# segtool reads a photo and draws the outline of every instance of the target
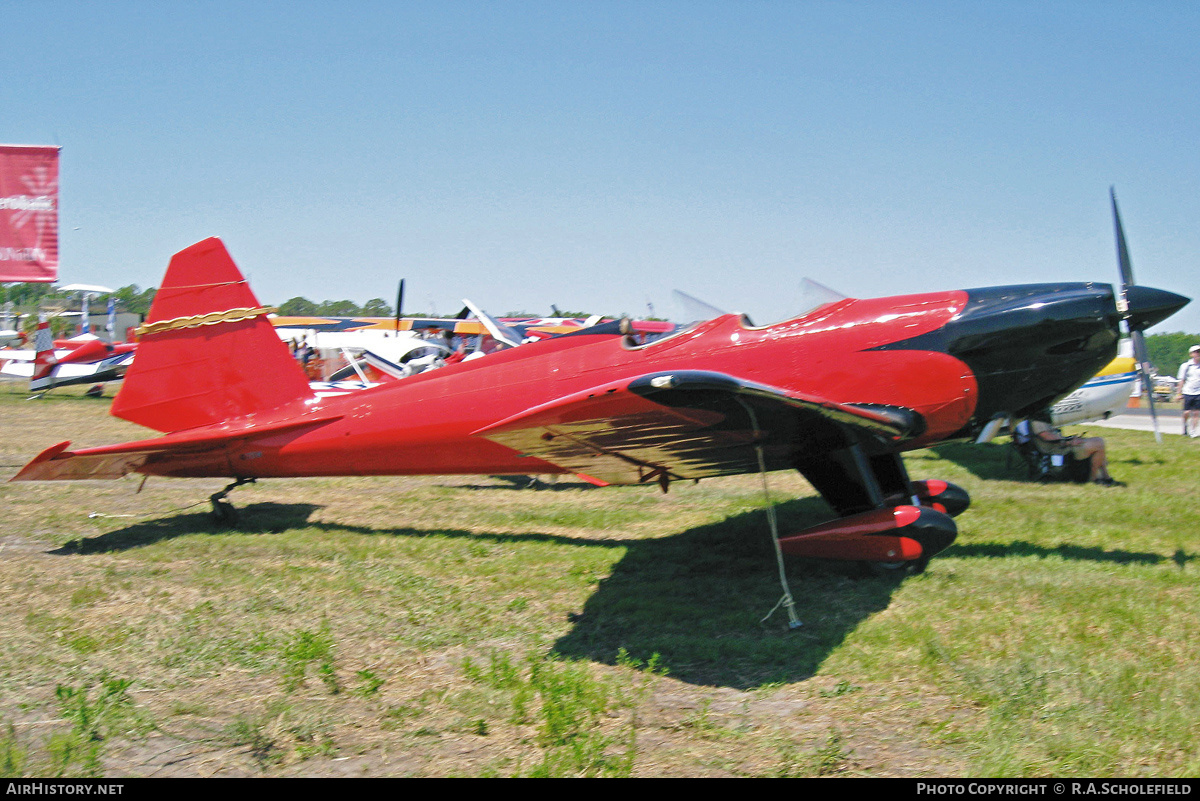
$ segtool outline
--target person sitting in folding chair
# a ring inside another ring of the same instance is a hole
[[[1053,464],[1054,457],[1071,458],[1087,465],[1087,478],[1077,478],[1073,480],[1086,480],[1102,486],[1121,486],[1108,473],[1105,441],[1099,437],[1065,436],[1048,422],[1034,418],[1019,423],[1013,439],[1023,435],[1039,454],[1050,458]],[[1071,471],[1067,468],[1065,472],[1070,476]]]

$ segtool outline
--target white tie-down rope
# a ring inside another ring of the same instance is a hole
[[[796,629],[803,625],[796,612],[794,600],[787,580],[779,538],[776,511],[770,495],[762,447],[756,440],[755,447],[766,506],[767,515],[776,557],[779,577],[784,595],[759,623],[765,623],[782,605],[786,608],[789,618],[788,629]],[[759,429],[754,411],[742,398],[737,397],[738,402],[746,409],[751,420],[752,434],[757,434]]]

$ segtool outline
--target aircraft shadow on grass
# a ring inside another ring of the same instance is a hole
[[[1106,550],[1101,548],[1070,545],[1047,547],[1018,540],[999,543],[976,543],[955,545],[945,551],[944,555],[965,558],[992,558],[1010,556],[1030,556],[1040,558],[1054,557],[1067,560],[1123,564],[1139,564],[1150,565],[1173,561],[1181,567],[1197,559],[1197,555],[1178,550],[1171,558],[1154,553],[1119,550]]]
[[[836,646],[865,619],[886,608],[904,576],[864,577],[857,565],[788,558],[787,575],[802,627],[789,631],[786,609],[774,607],[783,598],[765,511],[748,512],[664,538],[626,543],[627,551],[573,619],[573,629],[555,643],[554,650],[561,655],[612,664],[623,647],[631,657],[646,662],[656,653],[672,677],[689,683],[747,689],[774,682],[792,682],[810,678]],[[829,518],[829,508],[818,498],[803,498],[776,505],[781,534],[808,527]]]
[[[577,614],[570,615],[571,629],[554,643],[552,651],[561,656],[615,665],[622,648],[632,658],[646,662],[655,654],[672,677],[693,684],[748,689],[775,682],[796,682],[813,676],[831,652],[864,620],[887,607],[905,575],[865,577],[856,565],[789,558],[786,569],[802,627],[788,632],[786,610],[776,609],[765,622],[760,622],[782,597],[764,510],[748,512],[669,536],[645,540],[592,539],[534,532],[524,534],[437,530],[368,528],[308,521],[320,505],[267,503],[242,506],[240,531],[248,535],[276,533],[293,528],[313,527],[372,536],[414,537],[437,536],[511,543],[540,541],[587,548],[622,548],[625,552]],[[76,541],[52,553],[78,555],[127,550],[188,534],[229,532],[204,512],[145,521],[93,538]],[[1020,555],[1122,563],[1156,563],[1168,560],[1160,555],[1068,546],[1049,548],[1020,542],[952,546],[943,555],[974,558]],[[810,526],[828,517],[828,509],[818,498],[801,498],[776,506],[782,532]],[[1179,553],[1173,559],[1181,565],[1197,557]]]
[[[779,608],[765,624],[759,622],[782,597],[764,511],[749,512],[670,536],[646,540],[591,539],[544,533],[484,533],[458,530],[360,527],[309,521],[319,505],[256,503],[239,508],[240,530],[249,536],[311,526],[374,536],[416,537],[437,536],[512,543],[541,541],[586,548],[619,548],[625,551],[579,613],[571,616],[572,629],[551,648],[561,656],[615,664],[622,647],[635,659],[647,660],[656,652],[672,677],[692,683],[725,685],[744,689],[776,681],[794,681],[810,677],[832,649],[865,618],[887,607],[900,576],[859,580],[854,569],[789,559],[788,574],[803,627],[788,634],[786,612]],[[199,511],[140,522],[106,534],[72,542],[52,553],[67,556],[123,551],[186,535],[229,532]],[[777,505],[782,528],[807,527],[830,515],[822,501],[811,497]]]
[[[1029,481],[1027,468],[1014,447],[1006,443],[996,442],[979,445],[966,442],[950,442],[927,449],[938,457],[952,462],[967,470],[979,479],[992,480]],[[1160,457],[1148,458],[1123,455],[1109,451],[1109,468],[1125,466],[1132,468],[1149,464],[1162,465],[1166,461]]]
[[[183,514],[177,514],[137,523],[99,536],[74,540],[48,553],[56,555],[82,555],[125,551],[182,536],[200,533],[227,533],[231,530],[225,525],[217,523],[208,511]],[[237,530],[243,534],[280,533],[289,529],[307,527],[312,513],[324,507],[316,504],[284,504],[264,502],[247,505],[239,511],[244,524]]]
[[[558,476],[498,475],[488,477],[498,483],[482,484],[460,484],[444,485],[455,489],[466,489],[481,491],[525,490],[543,492],[590,490],[597,490],[601,487],[582,481],[561,480]]]
[[[979,479],[1022,481],[1027,479],[1027,468],[1014,447],[1005,443],[990,443],[979,445],[961,442],[951,442],[931,447],[928,450],[940,458],[954,463],[967,470]]]

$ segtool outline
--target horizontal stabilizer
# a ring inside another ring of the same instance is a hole
[[[119,478],[139,468],[156,449],[125,450],[115,453],[90,453],[66,451],[70,441],[60,443],[47,449],[32,460],[15,476],[9,481],[108,479]]]
[[[253,437],[271,436],[289,432],[298,433],[340,419],[342,415],[327,415],[263,425],[250,424],[205,431],[179,433],[147,440],[68,451],[69,442],[62,442],[45,450],[26,465],[11,481],[42,481],[96,479],[116,479],[135,471],[154,474],[153,463],[162,456],[176,469],[188,466],[187,456],[194,456],[197,460],[209,462],[229,445]],[[231,468],[215,474],[233,477],[239,474]]]

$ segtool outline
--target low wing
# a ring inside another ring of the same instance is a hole
[[[23,361],[31,362],[36,358],[37,350],[27,349],[16,350],[14,349],[0,349],[0,361],[12,360],[20,362]],[[64,358],[74,353],[74,349],[54,349],[54,355],[55,359],[60,361]]]
[[[872,438],[890,442],[917,436],[924,425],[919,415],[909,409],[841,404],[711,372],[681,371],[651,374],[609,383],[544,404],[473,433],[482,437],[559,466],[597,483],[636,483],[689,479],[757,471],[759,445],[768,471],[792,466],[796,455],[839,449],[854,441]]]
[[[34,389],[42,389],[48,386],[57,386],[69,383],[87,383],[92,376],[103,374],[108,377],[96,380],[112,380],[115,376],[111,374],[114,369],[127,367],[132,360],[134,353],[126,352],[100,361],[80,363],[59,363],[54,366],[51,379],[43,385],[30,387]],[[31,379],[35,371],[34,361],[24,361],[12,360],[0,366],[0,374]]]
[[[37,354],[35,350],[22,350],[0,349],[0,374],[18,377],[31,378],[34,372],[34,362]],[[60,349],[54,351],[54,359],[59,362],[73,351]]]

